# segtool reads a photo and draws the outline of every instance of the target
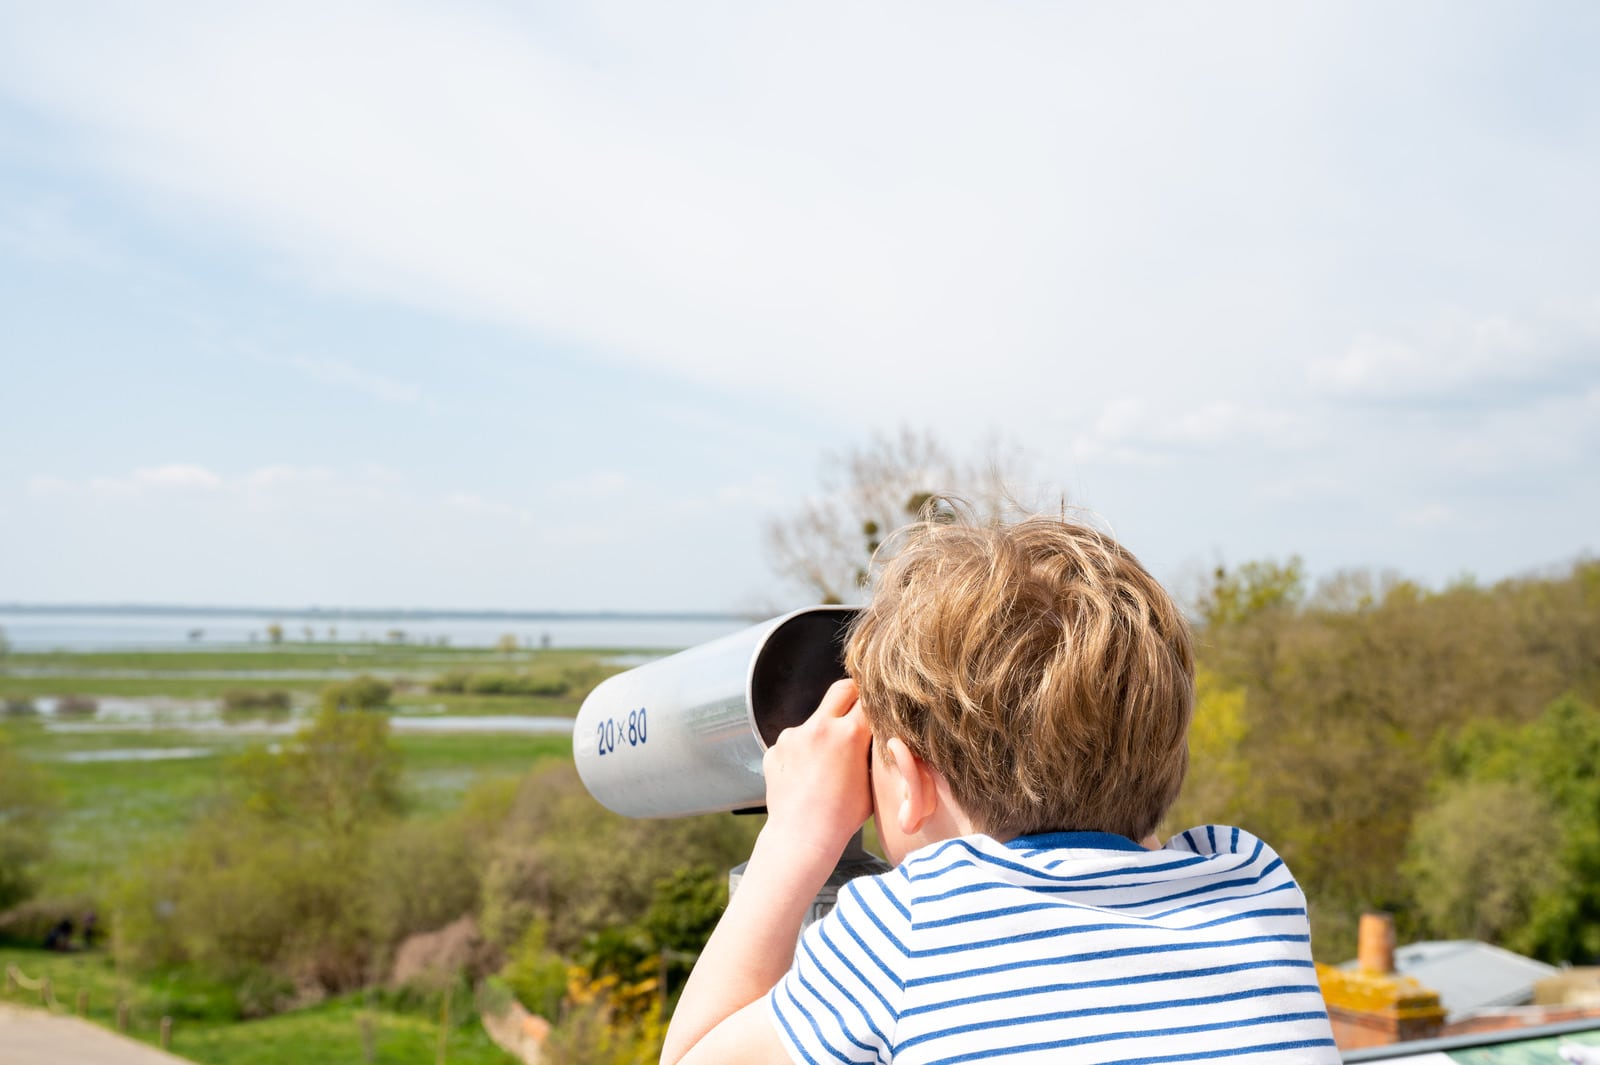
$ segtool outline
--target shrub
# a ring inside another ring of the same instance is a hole
[[[247,1014],[269,1011],[286,1002],[294,986],[337,991],[359,986],[370,977],[379,936],[377,907],[364,876],[374,836],[399,809],[398,756],[388,742],[386,718],[327,710],[288,742],[281,756],[253,750],[232,762],[228,790],[182,840],[128,873],[117,894],[118,953],[121,960],[141,968],[194,964],[203,978],[232,986]]]
[[[330,992],[359,986],[367,975],[373,937],[368,900],[348,880],[351,850],[321,833],[248,819],[217,817],[196,826],[170,856],[170,896],[157,896],[139,924],[130,924],[118,938],[133,940],[141,930],[153,936],[155,942],[140,944],[147,958],[192,962],[205,977],[244,990],[256,988],[257,1007],[269,1012],[278,1001],[259,1002],[264,973],[274,975],[281,986],[302,982]]]
[[[666,1027],[658,1007],[652,1006],[637,1018],[622,1015],[612,1002],[613,980],[606,978],[576,989],[580,992],[569,1004],[561,1021],[553,1027],[544,1048],[551,1060],[567,1065],[649,1065],[659,1060]]]
[[[567,991],[569,968],[567,962],[547,948],[548,930],[545,921],[535,920],[530,924],[499,977],[521,1003],[531,1012],[547,1019],[558,1018]]]
[[[636,922],[650,910],[659,882],[686,868],[701,866],[724,871],[748,858],[761,818],[721,815],[653,821],[624,818],[603,808],[587,794],[570,763],[539,766],[524,779],[490,860],[483,887],[483,926],[486,937],[510,951],[535,919],[547,921],[550,949],[570,957],[591,933]]]
[[[533,672],[488,671],[481,672],[454,670],[441,675],[430,685],[432,692],[446,694],[467,694],[501,696],[558,697],[566,695],[571,691],[571,683],[567,675]]]
[[[30,897],[37,884],[37,870],[49,854],[49,818],[54,808],[54,792],[49,781],[40,770],[17,754],[5,734],[0,733],[0,912]]]
[[[272,716],[285,716],[292,705],[290,695],[287,691],[280,690],[231,689],[224,692],[222,698],[222,706],[225,713],[236,715],[261,714]]]
[[[323,690],[320,703],[324,709],[350,710],[376,710],[386,708],[393,693],[392,685],[369,675],[362,675],[350,680],[331,685]]]
[[[65,695],[56,700],[54,713],[59,717],[91,717],[97,714],[99,709],[98,701],[92,697],[77,695]]]
[[[374,929],[383,945],[392,946],[411,934],[437,929],[477,909],[482,861],[480,841],[467,831],[457,816],[396,821],[379,832],[373,840],[366,871],[364,891],[372,900]]]
[[[470,671],[462,670],[451,670],[438,675],[430,685],[430,691],[441,694],[460,694],[465,692],[468,680],[472,675]]]
[[[84,895],[63,898],[33,899],[15,906],[0,914],[0,943],[36,948],[43,946],[48,936],[63,921],[71,921],[75,937],[82,937],[85,917],[96,910],[94,901]],[[103,934],[104,928],[97,924],[97,933]]]

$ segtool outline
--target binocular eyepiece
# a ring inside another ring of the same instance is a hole
[[[819,606],[800,609],[603,680],[584,701],[574,726],[574,758],[583,783],[596,800],[614,812],[633,817],[669,817],[763,807],[766,798],[761,759],[783,730],[807,720],[833,682],[845,677],[844,644],[855,607]]]

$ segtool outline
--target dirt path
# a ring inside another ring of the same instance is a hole
[[[61,1065],[69,1062],[75,1065],[193,1065],[188,1061],[125,1037],[75,1017],[62,1016],[0,1003],[0,1065]]]

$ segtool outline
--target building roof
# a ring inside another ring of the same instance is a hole
[[[1535,982],[1560,972],[1556,967],[1480,941],[1470,940],[1423,941],[1396,948],[1394,952],[1395,972],[1410,977],[1439,994],[1441,1004],[1452,1019],[1486,1008],[1522,1005],[1533,1002]],[[1356,962],[1343,963],[1342,968],[1355,968]]]

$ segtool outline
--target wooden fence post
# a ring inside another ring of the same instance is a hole
[[[451,995],[453,988],[453,984],[446,986],[445,992],[441,1002],[440,1025],[436,1057],[436,1065],[446,1065],[447,1061]]]
[[[129,1013],[129,1006],[127,1001],[124,999],[118,1001],[116,1011],[116,1030],[121,1033],[126,1033],[128,1029]]]
[[[160,1021],[159,1040],[159,1045],[162,1050],[170,1050],[172,1029],[172,1018],[169,1016],[163,1016]]]
[[[77,993],[76,998],[76,1012],[79,1017],[87,1017],[88,1010],[89,994],[87,990],[80,989]]]

